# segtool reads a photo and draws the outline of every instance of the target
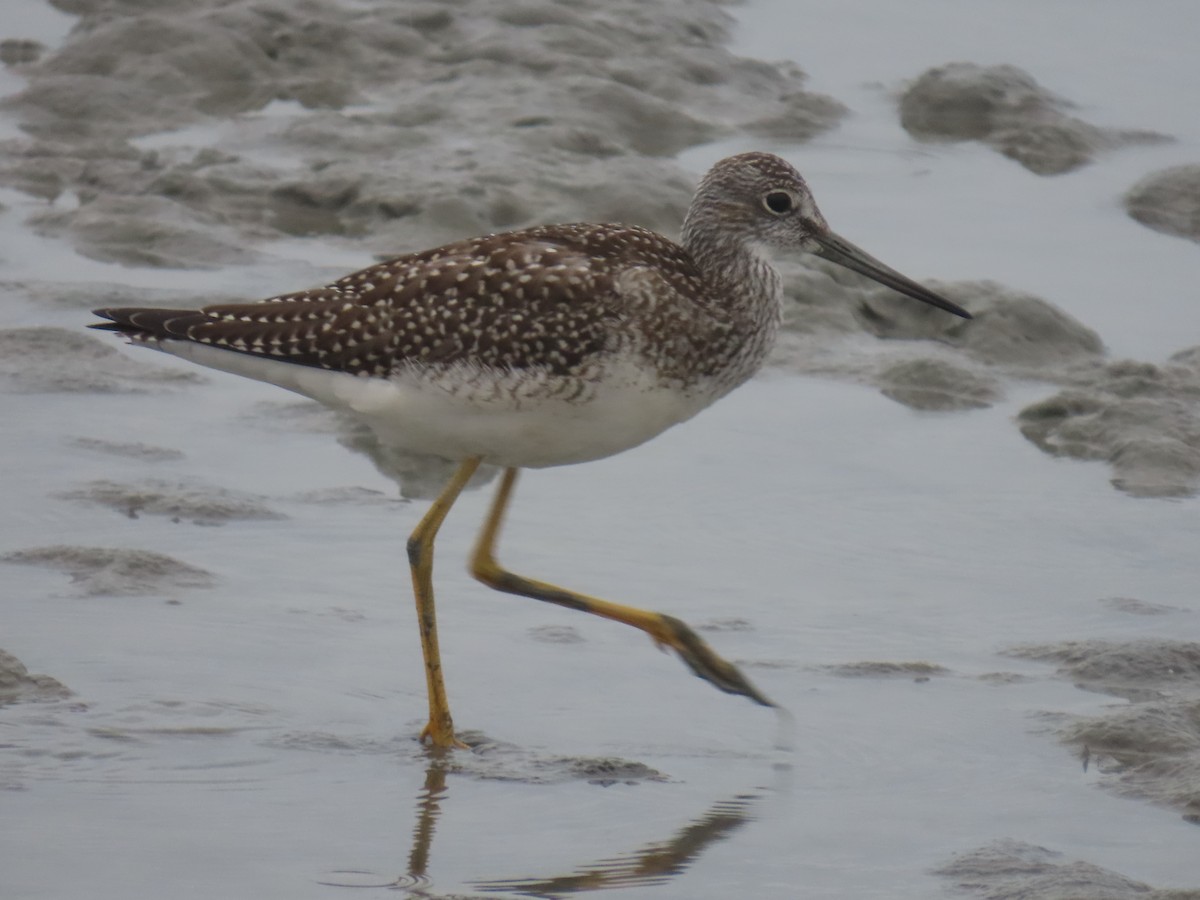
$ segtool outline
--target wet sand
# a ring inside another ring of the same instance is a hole
[[[925,897],[948,888],[964,896],[1059,897],[1068,883],[1113,896],[1183,896],[1196,886],[1197,697],[1196,498],[1200,485],[1200,321],[1183,273],[1194,267],[1194,175],[1200,136],[1185,108],[1194,70],[1183,6],[1157,23],[1157,91],[1128,76],[1118,38],[1153,26],[1079,8],[1076,64],[1001,16],[986,43],[962,14],[929,0],[898,21],[869,4],[831,6],[783,42],[771,0],[740,7],[635,3],[306,4],[303,14],[252,0],[148,12],[138,3],[30,2],[0,38],[0,401],[4,408],[0,568],[7,594],[0,658],[0,870],[4,896],[329,896],[348,886],[405,889],[414,896],[561,896],[605,888],[625,897]],[[787,329],[765,375],[694,421],[615,460],[533,474],[522,482],[502,551],[515,570],[684,617],[793,714],[794,724],[714,691],[625,630],[484,590],[460,568],[489,491],[467,493],[439,543],[439,607],[451,701],[472,751],[433,760],[416,744],[425,700],[402,547],[445,463],[396,458],[360,429],[306,402],[85,332],[90,307],[116,303],[186,305],[302,288],[387,255],[478,232],[548,221],[620,219],[675,233],[697,174],[715,157],[756,146],[795,160],[836,229],[975,312],[965,325],[825,267],[787,262]]]

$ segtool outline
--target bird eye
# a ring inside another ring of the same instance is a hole
[[[793,200],[791,195],[784,191],[773,191],[766,194],[763,198],[763,205],[770,212],[781,215],[790,212],[793,208]]]

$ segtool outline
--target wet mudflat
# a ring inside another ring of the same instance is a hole
[[[783,896],[798,882],[831,896],[871,890],[915,897],[930,891],[928,870],[959,850],[1014,836],[1160,883],[1187,884],[1194,829],[1180,814],[1096,790],[1103,771],[1057,743],[1047,714],[1101,716],[1115,698],[1079,691],[1046,664],[999,651],[1055,637],[1125,641],[1195,635],[1191,574],[1177,563],[1199,535],[1188,506],[1131,500],[1106,487],[1098,469],[1048,460],[1007,430],[1003,415],[924,418],[859,387],[774,377],[637,453],[582,469],[541,472],[526,479],[507,542],[513,567],[683,614],[796,717],[787,730],[769,712],[718,694],[625,631],[484,591],[459,568],[487,496],[474,492],[447,524],[439,582],[448,677],[458,720],[479,747],[444,764],[428,760],[415,743],[425,702],[402,562],[402,539],[424,507],[402,501],[314,503],[298,495],[317,486],[387,488],[367,463],[322,436],[249,429],[232,411],[264,402],[262,389],[219,378],[195,396],[208,428],[164,412],[155,440],[188,447],[186,462],[162,462],[196,480],[264,494],[287,519],[208,525],[38,499],[41,484],[13,487],[35,531],[7,541],[150,545],[219,579],[212,589],[164,581],[159,594],[94,595],[58,570],[8,565],[8,634],[21,635],[27,664],[57,676],[75,696],[6,708],[6,846],[22,848],[10,869],[33,897],[41,884],[80,890],[98,878],[126,893],[184,880],[206,890],[323,897],[321,882],[363,884],[426,876],[438,892],[513,879],[583,886],[662,877],[663,896],[717,895],[761,884],[761,896]],[[83,478],[100,465],[135,480],[141,461],[117,472],[53,441],[52,427],[5,444],[10,459],[42,447]],[[75,407],[88,434],[117,434],[125,401],[115,414]],[[1153,598],[1165,611],[1147,616],[1107,601],[1115,595]],[[994,484],[979,478],[980,469],[1006,473]]]
[[[1164,7],[1153,78],[1120,90],[1093,41],[1069,66],[1001,22],[990,45],[936,2],[883,25],[895,54],[834,52],[845,23],[826,9],[826,41],[809,28],[793,57],[811,79],[745,60],[783,56],[769,3],[740,10],[741,30],[728,31],[718,7],[696,7],[707,25],[689,33],[668,15],[637,26],[679,52],[656,67],[579,51],[620,25],[550,6],[472,3],[452,14],[431,3],[387,33],[380,20],[350,20],[378,35],[362,53],[421,52],[427,75],[340,70],[345,97],[320,95],[305,70],[343,64],[290,48],[254,76],[293,97],[262,115],[258,94],[212,93],[138,117],[97,116],[77,134],[52,100],[106,40],[184,33],[216,55],[232,26],[259,40],[253,2],[173,21],[93,23],[83,50],[65,34],[72,20],[31,2],[25,38],[41,40],[45,70],[29,69],[36,48],[6,44],[6,87],[38,86],[5,120],[0,327],[2,622],[0,668],[0,886],[5,897],[144,896],[326,897],[373,888],[423,896],[565,896],[605,888],[627,897],[795,897],[1064,896],[1164,897],[1200,887],[1195,848],[1200,759],[1195,404],[1200,323],[1189,290],[1193,239],[1149,228],[1121,200],[1142,178],[1198,160],[1200,133],[1163,95],[1185,91],[1185,30]],[[526,218],[632,218],[670,231],[698,170],[728,149],[780,148],[801,167],[834,227],[913,276],[933,279],[979,315],[965,331],[817,268],[789,267],[789,331],[767,373],[693,421],[620,458],[523,477],[501,551],[514,570],[683,617],[791,713],[792,722],[714,690],[623,628],[485,590],[461,569],[490,491],[465,494],[440,539],[437,578],[444,661],[457,723],[475,749],[434,760],[416,744],[426,702],[402,544],[424,509],[426,467],[383,457],[367,437],[293,397],[86,334],[87,308],[119,302],[180,304],[305,287],[392,252]],[[409,160],[458,128],[496,128],[482,105],[505,82],[526,99],[502,113],[524,124],[420,167]],[[385,74],[439,102],[456,83],[454,117],[389,106]],[[929,110],[960,88],[987,122],[967,128]],[[635,186],[608,211],[580,186],[616,172]],[[179,85],[129,61],[103,90]],[[685,118],[646,115],[686,70]],[[1099,37],[1146,25],[1087,19],[1079,25]],[[534,67],[571,74],[570,105]],[[575,103],[622,124],[587,129]],[[335,137],[339,170],[317,164]],[[620,67],[624,88],[595,93]]]

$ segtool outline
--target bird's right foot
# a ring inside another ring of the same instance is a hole
[[[452,723],[447,718],[440,722],[432,718],[422,731],[419,737],[420,742],[428,746],[431,750],[440,751],[454,749],[469,750],[470,746],[457,738],[454,734]]]

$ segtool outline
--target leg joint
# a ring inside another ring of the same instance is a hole
[[[501,589],[501,583],[505,575],[510,574],[503,570],[490,554],[476,552],[470,560],[469,571],[472,577],[484,584],[495,589]]]
[[[420,563],[424,547],[424,543],[419,535],[414,534],[408,538],[406,545],[407,554],[410,565],[414,567]]]

